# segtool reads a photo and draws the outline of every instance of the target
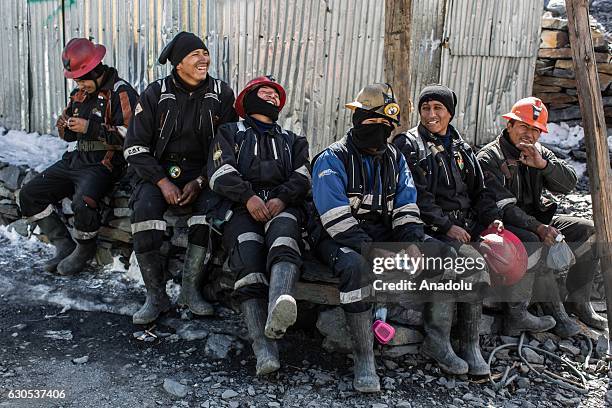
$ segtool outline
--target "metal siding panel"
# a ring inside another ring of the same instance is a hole
[[[445,6],[446,0],[413,0],[412,7],[413,23],[411,27],[411,50],[410,54],[411,74],[410,97],[412,102],[416,105],[420,92],[426,85],[439,82],[444,26]],[[419,114],[416,108],[410,113],[402,113],[402,121],[407,120],[412,127],[419,123]]]
[[[55,133],[55,122],[65,105],[65,92],[61,54],[63,47],[63,28],[61,0],[56,1],[34,2],[28,3],[29,25],[29,56],[30,68],[29,72],[31,84],[35,85],[30,90],[30,113],[29,128],[44,133]]]
[[[29,125],[28,95],[29,91],[28,70],[28,20],[26,0],[13,0],[0,3],[0,9],[6,22],[11,24],[4,24],[0,30],[5,40],[0,45],[0,62],[3,68],[4,78],[0,83],[0,126],[15,129],[27,129]]]
[[[287,89],[289,100],[280,121],[284,126],[307,135],[312,142],[312,151],[318,151],[343,135],[350,123],[351,112],[344,108],[344,104],[352,99],[361,87],[383,78],[384,9],[378,0],[353,1],[345,0],[313,0],[309,2],[272,0],[224,0],[209,2],[205,0],[90,0],[63,2],[57,0],[31,4],[30,9],[30,31],[14,29],[6,34],[13,45],[2,51],[2,59],[15,61],[15,54],[20,46],[20,35],[29,41],[29,48],[23,47],[22,54],[25,67],[29,58],[33,67],[43,67],[32,71],[32,83],[46,85],[32,90],[31,123],[27,123],[27,69],[19,69],[19,83],[2,84],[2,94],[14,94],[13,99],[4,98],[3,110],[9,110],[8,100],[13,111],[4,113],[7,125],[24,127],[45,132],[50,131],[57,115],[66,104],[66,96],[75,84],[64,80],[59,59],[64,44],[72,37],[91,37],[108,48],[104,62],[117,68],[120,75],[141,91],[152,81],[169,73],[171,66],[157,63],[157,56],[170,39],[180,30],[192,31],[206,39],[211,53],[211,74],[228,82],[237,91],[256,75],[273,74]],[[2,10],[16,16],[20,6],[24,8],[23,21],[27,18],[25,0],[2,3]],[[40,21],[53,13],[50,25]]]
[[[536,54],[539,46],[540,38],[540,29],[543,6],[543,0],[499,1],[493,6],[492,33],[489,56],[530,57]]]
[[[270,0],[222,0],[209,3],[207,14],[208,24],[207,32],[212,56],[211,74],[229,82],[236,93],[253,77],[270,73],[285,86],[289,99],[279,121],[282,125],[307,136],[311,143],[311,152],[317,152],[343,135],[350,122],[350,112],[344,108],[344,104],[353,98],[359,89],[368,83],[382,80],[383,64],[382,56],[384,29],[384,13],[378,1],[370,0],[359,2],[344,0],[313,0],[309,2]],[[365,63],[370,65],[369,70],[362,69]]]

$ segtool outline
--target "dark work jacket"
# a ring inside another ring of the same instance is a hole
[[[238,119],[233,107],[234,94],[231,88],[223,81],[208,76],[205,85],[192,91],[186,89],[176,77],[172,74],[164,78],[153,82],[144,91],[135,110],[135,115],[129,127],[124,147],[124,155],[130,165],[141,179],[154,183],[166,177],[163,164],[170,153],[176,153],[188,159],[190,167],[197,167],[201,169],[200,174],[206,177],[206,163],[209,147],[218,126]]]
[[[287,206],[301,205],[309,194],[311,178],[307,138],[281,128],[278,123],[262,133],[248,116],[244,121],[229,123],[219,127],[212,145],[208,162],[209,187],[215,192],[231,201],[236,205],[243,206],[250,197],[257,193],[264,201],[279,197]]]
[[[503,222],[512,225],[535,232],[540,223],[549,224],[558,206],[542,196],[543,189],[558,193],[567,193],[576,187],[577,179],[575,171],[571,166],[560,160],[548,149],[536,142],[536,147],[548,162],[547,166],[543,169],[534,169],[519,162],[520,152],[510,141],[506,129],[496,139],[481,149],[477,156],[484,173],[487,186],[495,195],[495,199],[498,207],[503,216]]]
[[[63,112],[63,116],[87,119],[88,123],[87,131],[83,133],[77,133],[57,125],[59,137],[69,142],[78,141],[100,141],[108,145],[109,151],[81,151],[73,153],[78,155],[81,162],[93,164],[101,163],[111,170],[116,172],[125,165],[121,151],[127,131],[128,125],[132,117],[134,109],[138,99],[138,94],[131,85],[119,77],[115,68],[109,67],[105,73],[98,91],[92,94],[76,88],[71,92],[69,103]]]
[[[427,130],[422,124],[395,137],[393,143],[404,155],[412,173],[418,193],[417,202],[422,219],[433,232],[444,234],[458,221],[448,213],[458,210],[485,226],[500,218],[495,202],[493,193],[485,187],[483,172],[470,145],[464,141],[453,126],[449,125],[451,141],[450,150],[445,149],[441,141]]]

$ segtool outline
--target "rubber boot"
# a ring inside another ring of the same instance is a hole
[[[206,268],[204,264],[207,253],[207,248],[193,244],[189,244],[186,252],[184,265],[182,275],[182,281],[181,292],[179,296],[179,304],[183,306],[187,306],[193,314],[201,316],[212,316],[214,312],[213,306],[204,299],[201,292],[202,282]]]
[[[541,302],[540,305],[544,313],[548,315],[552,315],[556,322],[556,324],[552,330],[554,334],[562,338],[568,338],[580,333],[580,326],[571,318],[570,318],[566,312],[562,302]]]
[[[247,327],[253,350],[257,360],[256,367],[256,375],[261,376],[277,371],[280,367],[277,345],[275,341],[267,338],[264,334],[264,327],[266,316],[266,307],[264,299],[249,299],[241,303],[241,310]]]
[[[608,328],[608,322],[607,318],[599,314],[594,310],[590,300],[591,299],[592,281],[581,287],[580,289],[576,290],[569,294],[565,304],[565,308],[568,313],[572,313],[578,317],[584,323],[592,327],[600,330],[604,330]]]
[[[447,303],[426,303],[424,310],[424,328],[426,335],[423,343],[421,349],[422,354],[435,360],[443,371],[449,374],[460,375],[468,373],[469,369],[468,363],[457,356],[452,347],[450,341],[450,335],[454,310],[454,301]]]
[[[43,264],[43,269],[48,272],[56,272],[58,264],[75,250],[76,244],[71,237],[67,228],[57,213],[53,212],[48,216],[40,220],[35,223],[40,229],[43,234],[47,236],[51,244],[55,246],[56,252],[54,257]]]
[[[535,276],[535,272],[528,272],[519,282],[508,289],[510,295],[514,298],[524,299],[517,302],[510,302],[506,303],[506,315],[504,321],[504,333],[509,336],[517,336],[524,332],[538,333],[552,329],[556,323],[552,316],[545,316],[539,317],[532,314],[527,309],[531,298]]]
[[[268,313],[265,328],[265,334],[268,338],[275,339],[282,338],[288,328],[295,323],[297,316],[297,305],[293,296],[295,285],[298,279],[299,273],[299,268],[294,264],[290,262],[278,262],[272,266],[271,271],[269,294]]]
[[[459,335],[458,350],[457,355],[462,359],[468,363],[468,374],[478,376],[490,375],[490,367],[482,356],[479,343],[480,337],[479,328],[482,312],[482,303],[457,303],[458,321],[461,328]]]
[[[57,271],[59,274],[68,276],[76,274],[82,271],[94,257],[96,253],[97,243],[96,238],[86,240],[77,240],[77,245],[73,252],[59,263],[57,267]]]
[[[156,250],[136,255],[145,286],[146,290],[146,300],[144,304],[133,316],[133,323],[143,325],[151,323],[157,319],[161,313],[168,311],[170,307],[170,302],[165,289],[165,281],[159,251]]]
[[[374,357],[374,348],[373,334],[371,329],[372,319],[372,312],[370,309],[366,311],[358,313],[345,313],[348,326],[352,335],[354,366],[354,376],[353,385],[355,390],[364,393],[380,392],[380,381],[376,371],[376,367]]]

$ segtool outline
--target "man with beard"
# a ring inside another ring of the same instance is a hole
[[[544,189],[557,193],[566,194],[576,187],[577,179],[575,170],[538,142],[541,132],[547,132],[548,112],[542,101],[534,96],[517,101],[510,112],[502,116],[509,121],[502,133],[479,152],[478,159],[484,172],[488,188],[493,191],[505,225],[525,243],[531,246],[543,243],[545,248],[554,245],[563,235],[575,255],[576,263],[570,268],[564,285],[568,293],[566,299],[558,291],[554,275],[546,263],[546,257],[542,256],[539,275],[536,285],[538,296],[550,295],[540,303],[544,312],[553,316],[556,323],[553,331],[561,337],[570,337],[580,332],[580,326],[568,316],[566,309],[574,314],[585,323],[599,329],[607,328],[607,319],[595,312],[590,302],[590,296],[598,261],[594,248],[595,234],[593,222],[584,218],[554,215],[558,205],[542,195]],[[523,279],[524,302],[508,304],[510,311],[519,310],[523,313],[531,297],[534,281]],[[514,329],[527,329],[512,313],[506,321],[506,325]]]
[[[232,216],[224,226],[223,245],[229,256],[229,267],[237,276],[233,293],[240,305],[257,360],[256,375],[265,375],[280,369],[276,342],[295,321],[297,316],[297,307],[293,294],[302,263],[301,227],[304,220],[303,204],[309,193],[311,180],[307,139],[279,126],[277,120],[286,100],[285,89],[272,78],[263,76],[251,80],[238,96],[235,108],[244,121],[224,125],[219,128],[212,145],[208,165],[210,188],[231,203]]]
[[[482,257],[475,247],[471,246],[469,242],[478,242],[480,233],[488,226],[503,228],[493,194],[485,188],[483,175],[474,152],[450,123],[455,113],[457,98],[452,90],[442,85],[429,85],[421,91],[417,105],[420,116],[420,124],[406,133],[397,135],[393,142],[406,158],[417,187],[417,201],[422,219],[426,226],[426,233],[452,246],[462,258],[475,260]],[[479,343],[479,326],[482,310],[482,297],[477,297],[468,302],[457,303],[458,320],[462,326],[456,355],[449,340],[455,304],[451,302],[427,303],[425,329],[428,334],[422,348],[424,354],[436,360],[444,371],[453,374],[462,374],[466,372],[473,375],[486,375],[491,372],[481,353]],[[489,283],[488,270],[482,269],[469,277]]]
[[[192,33],[180,32],[163,50],[159,58],[160,63],[171,62],[173,69],[170,75],[151,84],[145,89],[135,110],[135,115],[127,134],[124,152],[125,158],[136,173],[135,186],[130,202],[132,210],[132,232],[134,239],[134,249],[147,291],[145,305],[132,316],[134,324],[148,324],[169,308],[170,302],[165,290],[165,278],[160,255],[160,250],[166,226],[163,216],[169,205],[184,207],[191,206],[192,215],[188,221],[188,244],[182,276],[182,287],[178,302],[187,306],[194,314],[204,316],[213,314],[213,307],[201,297],[200,287],[205,273],[204,264],[207,257],[209,232],[204,216],[207,205],[207,185],[206,164],[210,143],[218,126],[237,119],[233,106],[234,93],[226,83],[209,75],[210,56],[204,42]]]
[[[334,275],[340,277],[340,299],[352,335],[354,363],[354,388],[361,392],[377,392],[381,390],[373,353],[372,306],[366,301],[371,291],[371,281],[368,254],[362,254],[362,245],[374,242],[415,242],[424,240],[422,223],[416,203],[416,191],[406,161],[398,150],[386,142],[395,125],[399,124],[400,109],[388,84],[376,83],[365,87],[359,93],[355,101],[345,105],[354,112],[352,118],[353,126],[344,138],[332,144],[316,158],[313,167],[313,198],[320,220],[315,224],[321,227],[309,231],[317,256],[331,268]]]
[[[68,42],[62,53],[65,77],[75,80],[77,86],[71,93],[69,102],[56,123],[60,138],[70,142],[77,141],[75,151],[66,152],[61,159],[25,185],[20,191],[19,200],[22,213],[29,221],[38,226],[56,248],[56,256],[45,263],[44,269],[50,272],[57,272],[62,275],[72,275],[80,272],[95,255],[97,234],[100,226],[100,202],[123,173],[126,164],[121,154],[123,142],[132,113],[138,97],[137,92],[124,80],[119,77],[116,69],[105,65],[101,62],[106,52],[104,45],[96,45],[84,38],[74,38]],[[54,209],[54,204],[66,197],[71,197],[74,216],[73,240],[68,230]]]

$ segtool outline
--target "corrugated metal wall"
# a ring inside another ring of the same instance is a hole
[[[2,80],[0,80],[0,124],[9,128],[23,129],[27,127],[29,122],[28,95],[29,91],[28,66],[29,45],[27,23],[27,8],[24,1],[11,0],[1,3],[0,8],[4,22],[0,30],[3,39],[0,43],[0,63],[2,67]]]
[[[0,125],[48,133],[65,104],[71,83],[64,81],[60,59],[62,46],[72,37],[89,36],[108,47],[106,63],[116,66],[122,76],[141,90],[151,81],[168,73],[170,67],[157,64],[157,57],[165,44],[179,31],[188,30],[206,38],[212,57],[211,73],[229,82],[236,92],[249,80],[257,75],[272,74],[288,88],[288,104],[281,118],[282,124],[309,137],[312,152],[318,151],[343,134],[350,122],[350,113],[342,107],[367,83],[383,80],[384,4],[383,0],[214,0],[3,0],[0,4],[1,13],[10,24],[1,28],[6,40],[0,43],[0,62],[8,80],[0,81]],[[508,109],[514,100],[530,93],[539,35],[539,22],[543,0],[479,0],[413,0],[413,22],[411,28],[411,99],[415,101],[423,85],[440,81],[454,88],[460,97],[456,124],[470,141],[483,142],[493,137],[500,127],[498,115]],[[413,111],[410,120],[415,125],[419,114]]]
[[[418,96],[422,88],[431,83],[438,83],[440,78],[440,70],[441,56],[444,28],[444,19],[446,7],[446,0],[412,0],[412,7],[413,23],[411,27],[411,93],[410,97],[415,105],[418,101]],[[410,115],[403,115],[402,119],[407,116],[411,126],[417,126],[419,119],[419,115],[416,106]]]
[[[157,58],[164,45],[180,30],[191,31],[206,38],[212,57],[211,74],[228,82],[237,93],[252,77],[271,73],[287,88],[288,102],[281,118],[283,125],[308,136],[314,152],[324,147],[344,133],[349,123],[350,114],[344,107],[364,84],[383,80],[384,8],[379,0],[314,0],[306,1],[264,0],[84,0],[8,0],[0,3],[0,10],[13,21],[24,21],[23,25],[3,28],[5,35],[11,40],[8,47],[2,46],[0,63],[15,70],[14,80],[1,85],[0,122],[6,126],[29,129],[47,133],[53,131],[53,124],[64,106],[72,83],[64,81],[60,57],[63,46],[70,38],[88,36],[107,47],[106,63],[113,66],[140,91],[151,81],[168,73],[170,67],[157,64]],[[31,97],[21,88],[32,83]],[[19,53],[25,58],[18,68],[15,64]],[[32,38],[29,44],[20,41],[23,36]],[[27,80],[29,66],[31,81]]]
[[[216,72],[237,91],[251,79],[262,74],[271,74],[286,87],[288,100],[280,121],[283,125],[309,137],[312,152],[318,152],[344,133],[350,123],[350,115],[343,105],[352,99],[363,85],[383,79],[384,9],[379,0],[282,1],[278,0],[221,0],[208,3],[208,36]]]
[[[540,33],[540,23],[543,7],[543,0],[480,0],[476,2],[471,0],[447,0],[447,12],[443,37],[448,39],[442,50],[442,58],[440,72],[440,82],[454,89],[458,96],[458,109],[453,123],[463,132],[464,137],[472,143],[483,144],[493,139],[505,124],[500,115],[509,110],[515,101],[531,94]]]

